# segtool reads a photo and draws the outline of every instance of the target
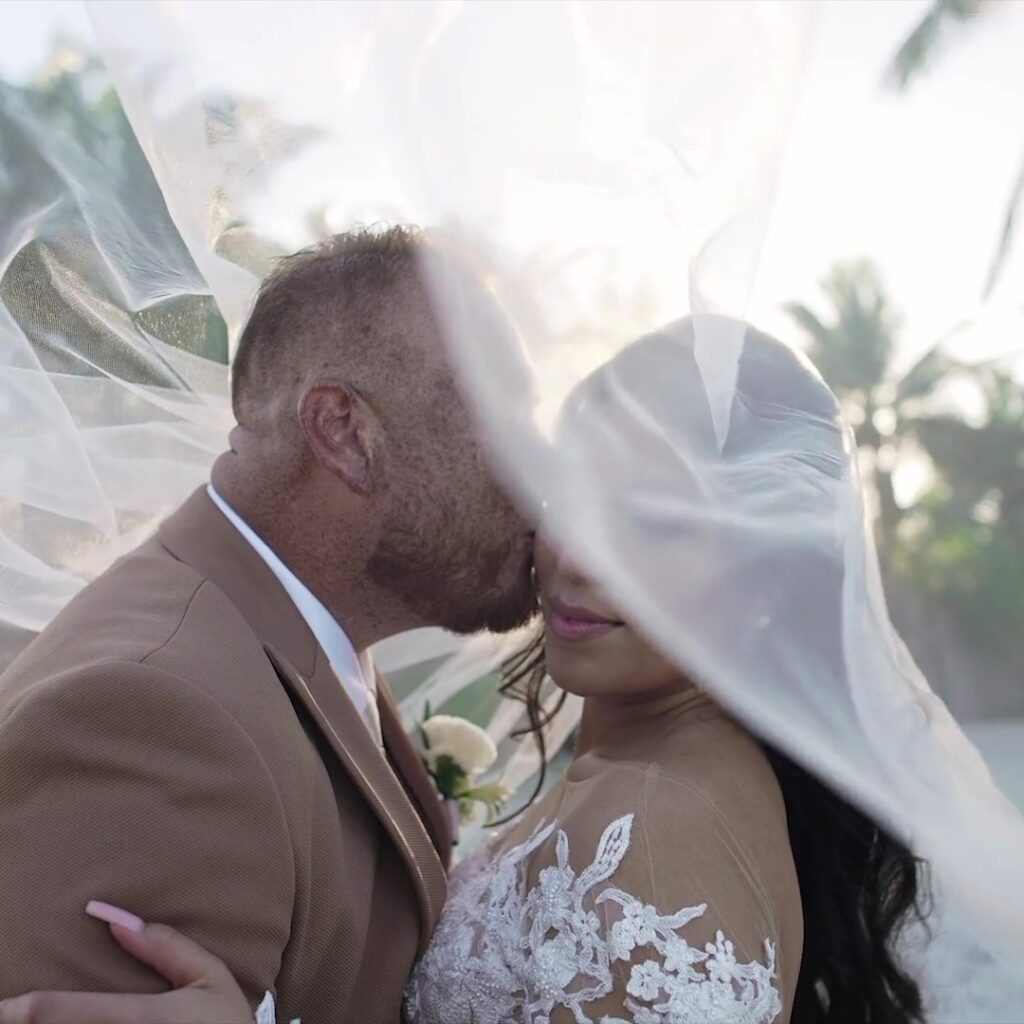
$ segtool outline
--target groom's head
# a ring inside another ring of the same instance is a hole
[[[490,294],[414,230],[399,227],[346,233],[286,259],[264,283],[239,342],[233,377],[233,404],[239,427],[232,448],[260,479],[237,483],[257,519],[285,522],[305,571],[360,579],[395,597],[413,624],[437,624],[456,631],[506,630],[525,621],[534,609],[529,531],[489,471],[450,365],[442,327],[427,283],[428,261],[440,261],[461,279],[460,298],[482,343],[504,343],[510,328]]]

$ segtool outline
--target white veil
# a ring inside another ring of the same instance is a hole
[[[162,193],[141,152],[115,118],[110,125],[58,131],[35,96],[4,84],[0,89],[0,197],[2,243],[0,294],[0,612],[5,631],[39,631],[80,586],[151,530],[153,521],[204,479],[227,431],[226,375],[227,337],[216,304],[168,213]]]
[[[102,149],[55,135],[19,95],[3,93],[1,147],[3,214],[0,229],[0,618],[12,629],[38,630],[74,591],[201,482],[227,428],[225,342],[236,335],[267,257],[353,223],[388,219],[442,226],[477,251],[523,340],[534,386],[514,388],[506,359],[463,329],[456,285],[438,276],[435,295],[480,421],[512,490],[636,622],[744,721],[870,811],[933,863],[937,881],[970,917],[977,946],[1013,964],[1024,960],[1024,822],[917,669],[889,623],[850,435],[827,410],[761,380],[742,325],[807,48],[811,6],[786,2],[467,3],[305,4],[145,3],[85,5],[138,147],[130,181],[106,177]],[[456,643],[430,631],[397,639],[380,654],[384,668],[410,669],[405,710],[415,716],[428,696],[435,706],[475,684],[518,782],[533,766],[507,737],[516,717],[476,682],[522,639],[475,639],[444,660]],[[672,321],[655,343],[626,350],[637,337]],[[556,750],[572,728],[572,710],[556,719]]]

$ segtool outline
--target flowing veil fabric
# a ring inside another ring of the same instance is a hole
[[[30,95],[5,85],[0,88],[0,204],[3,209],[0,298],[0,409],[3,419],[0,462],[0,614],[8,630],[39,631],[80,586],[151,530],[152,522],[206,477],[210,462],[222,444],[228,426],[226,336],[214,299],[168,214],[161,190],[136,145],[123,155],[118,148],[134,141],[116,129],[88,131],[81,137],[56,133]],[[123,169],[124,178],[111,180],[110,165]]]
[[[759,401],[740,385],[745,313],[807,47],[811,5],[785,3],[582,3],[566,2],[259,5],[151,3],[87,4],[100,50],[129,123],[130,176],[105,174],[104,138],[57,139],[23,95],[0,94],[3,211],[0,238],[0,620],[25,635],[42,627],[72,594],[202,481],[229,425],[226,356],[269,257],[354,223],[401,219],[435,226],[481,266],[516,326],[523,346],[494,348],[463,327],[457,283],[437,275],[433,295],[482,430],[511,489],[650,637],[757,733],[773,741],[880,819],[928,858],[974,949],[1011,963],[1024,960],[1024,824],[896,637],[887,613],[849,431],[786,400]],[[523,638],[455,639],[429,631],[393,640],[381,654],[383,668],[414,669],[404,705],[409,717],[476,687]],[[583,381],[641,334],[689,313],[691,325],[667,331],[671,351],[691,353],[699,390],[666,363],[615,362],[596,393]],[[507,741],[517,714],[485,694],[482,702],[516,783],[535,769],[525,749]],[[572,703],[553,725],[557,750],[575,723]],[[730,454],[740,434],[765,441],[742,461]]]

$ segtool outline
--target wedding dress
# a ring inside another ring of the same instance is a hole
[[[592,1021],[596,1024],[764,1024],[787,1020],[799,967],[802,936],[801,909],[782,799],[769,765],[754,741],[704,697],[692,692],[676,706],[638,722],[627,723],[573,763],[564,779],[506,831],[477,848],[454,872],[443,918],[406,991],[407,1024],[554,1024]]]

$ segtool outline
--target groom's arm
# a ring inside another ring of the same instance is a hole
[[[84,915],[89,899],[103,900],[183,931],[224,960],[254,1004],[274,985],[291,926],[294,888],[293,856],[280,799],[258,750],[236,721],[207,695],[187,681],[137,663],[99,666],[38,685],[0,715],[0,948],[0,998],[40,988],[162,992],[167,983],[119,949],[103,924]]]

